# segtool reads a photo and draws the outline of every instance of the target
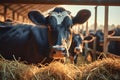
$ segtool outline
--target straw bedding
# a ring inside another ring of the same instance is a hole
[[[22,62],[18,62],[17,60],[13,61],[11,61],[4,59],[0,58],[0,80],[120,80],[120,59],[116,59],[108,58],[102,60],[98,60],[89,64],[85,64],[80,66],[76,66],[72,64],[65,64],[58,62],[53,62],[47,66],[42,65],[42,67],[37,67],[40,65],[32,65],[34,64],[29,65],[25,64]]]

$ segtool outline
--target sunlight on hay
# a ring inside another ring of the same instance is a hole
[[[35,73],[39,71],[39,68],[35,66],[31,65],[26,65],[23,63],[22,63],[15,61],[1,60],[0,61],[0,80],[29,80],[31,76],[32,77],[34,74]]]
[[[78,76],[80,79],[80,73],[81,73],[79,69],[78,68],[78,67],[73,66],[75,65],[69,64],[63,64],[59,62],[54,62],[50,64],[50,65],[43,68],[42,67],[40,72],[36,74],[39,78],[40,80],[40,78],[44,80],[73,80],[77,78]]]
[[[80,79],[80,76],[79,76],[81,72],[79,71],[78,67],[73,66],[75,65],[69,64],[63,64],[59,62],[53,62],[48,66],[42,66],[41,68],[34,65],[27,65],[23,63],[21,63],[17,61],[13,61],[3,60],[1,58],[0,63],[0,80],[73,80],[77,78],[78,76]]]
[[[72,64],[65,64],[58,62],[53,62],[51,63],[47,66],[42,65],[42,67],[38,67],[37,65],[29,65],[22,63],[24,62],[19,62],[15,60],[16,61],[11,61],[3,59],[0,58],[0,80],[120,80],[120,59],[115,59],[107,58],[102,60],[98,60],[90,64],[85,64],[81,66],[76,66]]]
[[[82,67],[79,67],[80,71],[81,69],[82,75],[82,79],[85,80],[120,80],[120,59],[117,59],[107,58],[105,59],[96,61],[90,64],[86,65]]]

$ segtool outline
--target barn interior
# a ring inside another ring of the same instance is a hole
[[[33,23],[28,19],[28,15],[27,15],[29,11],[33,10],[37,10],[36,9],[41,11],[42,13],[46,15],[48,14],[47,12],[51,9],[57,6],[62,5],[86,5],[90,6],[88,5],[93,6],[105,6],[105,11],[104,26],[107,26],[105,27],[104,28],[104,35],[105,33],[104,38],[105,38],[104,41],[104,53],[107,53],[107,49],[106,47],[108,40],[107,41],[108,23],[108,18],[109,10],[108,12],[109,8],[107,7],[112,6],[120,6],[120,2],[119,0],[113,1],[115,0],[95,0],[97,1],[92,0],[88,1],[90,0],[66,0],[62,1],[58,0],[43,0],[45,1],[37,0],[22,0],[18,1],[14,0],[0,0],[0,21],[4,22],[5,20],[9,19],[15,22],[20,23],[29,23],[27,24]],[[94,30],[96,31],[97,21],[97,17],[95,16],[94,26]],[[119,42],[119,38],[117,37],[110,37],[109,40],[118,40]],[[94,14],[97,15],[97,13]],[[86,29],[87,31],[87,28]]]
[[[10,61],[4,60],[0,60],[0,72],[2,76],[0,78],[2,80],[8,79],[11,80],[31,80],[29,79],[36,80],[42,80],[40,79],[47,80],[107,80],[119,80],[120,78],[120,64],[119,66],[120,59],[111,59],[107,58],[109,59],[105,59],[102,61],[97,61],[91,64],[80,67],[77,67],[70,64],[66,65],[64,65],[60,63],[53,63],[47,67],[43,66],[43,68],[39,68],[35,66],[31,65],[26,65],[22,63],[18,63],[16,60],[12,62]],[[57,6],[62,5],[81,5],[104,6],[105,8],[105,14],[106,16],[104,20],[105,20],[104,29],[104,49],[104,53],[107,53],[107,48],[108,39],[113,41],[114,40],[120,41],[120,38],[118,37],[106,37],[108,36],[107,31],[108,33],[108,17],[107,17],[109,12],[108,9],[109,6],[120,6],[120,0],[0,0],[0,21],[4,22],[5,20],[9,19],[15,22],[20,23],[25,23],[29,24],[33,23],[28,19],[28,12],[32,10],[39,10],[42,12],[46,15],[49,10]],[[94,26],[98,25],[97,24],[96,17],[95,20]],[[94,27],[94,30],[96,30],[96,27]],[[99,78],[98,75],[101,75]]]
[[[2,3],[4,4],[0,4],[0,16],[1,20],[0,18],[1,21],[5,21],[6,19],[10,19],[17,22],[26,23],[31,23],[29,19],[28,18],[27,13],[32,10],[37,10],[35,9],[39,10],[44,13],[45,12],[50,9],[58,5],[51,4],[53,5],[47,4],[14,4]]]

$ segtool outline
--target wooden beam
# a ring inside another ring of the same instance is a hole
[[[4,16],[3,12],[2,14],[1,12],[0,15]]]
[[[27,6],[26,4],[24,5],[18,5],[20,6],[13,10],[16,12],[21,9],[22,9]]]
[[[97,8],[98,6],[95,7],[95,11],[94,24],[94,32],[96,35],[97,25]],[[93,61],[96,60],[96,39],[95,37],[93,44],[93,54],[94,52],[93,57]]]
[[[29,13],[28,12],[35,9],[36,10],[41,10],[39,11],[44,12],[50,9],[51,8],[55,7],[57,5],[39,5],[41,6],[37,5],[33,5],[31,8],[27,8],[26,10],[21,11],[21,15],[25,16],[26,18],[27,14],[25,13]]]
[[[19,13],[21,13],[27,10],[28,9],[33,7],[33,5],[29,5],[17,11]]]
[[[109,39],[107,40],[112,41],[120,41],[120,36],[112,36],[107,38]]]
[[[15,11],[14,10],[14,9],[9,6],[11,5],[2,4],[2,5],[11,10],[15,12],[19,15],[21,15],[24,17],[27,17],[25,16],[24,16],[21,14],[21,12]],[[6,17],[5,14],[6,16],[5,11],[5,7],[4,9],[4,18],[6,21]],[[20,17],[17,17],[17,21],[19,18]],[[6,8],[6,10],[7,10],[7,9]],[[7,12],[6,11],[6,13],[7,13]],[[9,15],[9,14],[8,13],[8,15]]]
[[[22,3],[27,4],[66,4],[79,5],[104,5],[109,6],[107,5],[111,6],[109,5],[115,6],[119,6],[120,4],[120,0],[0,0],[0,3],[10,3],[15,4],[13,3],[18,4]]]
[[[17,14],[17,21],[19,21],[19,14]]]
[[[6,20],[7,8],[8,7],[4,6],[4,22]]]
[[[12,19],[15,20],[15,13],[16,12],[12,11]]]
[[[32,5],[30,6],[29,4],[28,6],[24,8],[20,11],[22,15],[23,15],[27,16],[25,15],[26,13],[27,12],[32,9],[36,8],[36,9],[40,6]]]

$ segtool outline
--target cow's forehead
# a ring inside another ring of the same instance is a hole
[[[65,17],[68,16],[71,20],[71,17],[67,11],[60,12],[60,13],[53,11],[50,13],[49,12],[49,16],[54,16],[56,18],[57,22],[57,24],[61,24]]]
[[[63,8],[61,7],[57,7],[52,11],[55,12],[59,12],[57,13],[65,11],[67,11]]]
[[[59,18],[63,17],[70,16],[67,11],[60,12],[60,13],[52,11],[50,14],[50,16],[59,16]]]

